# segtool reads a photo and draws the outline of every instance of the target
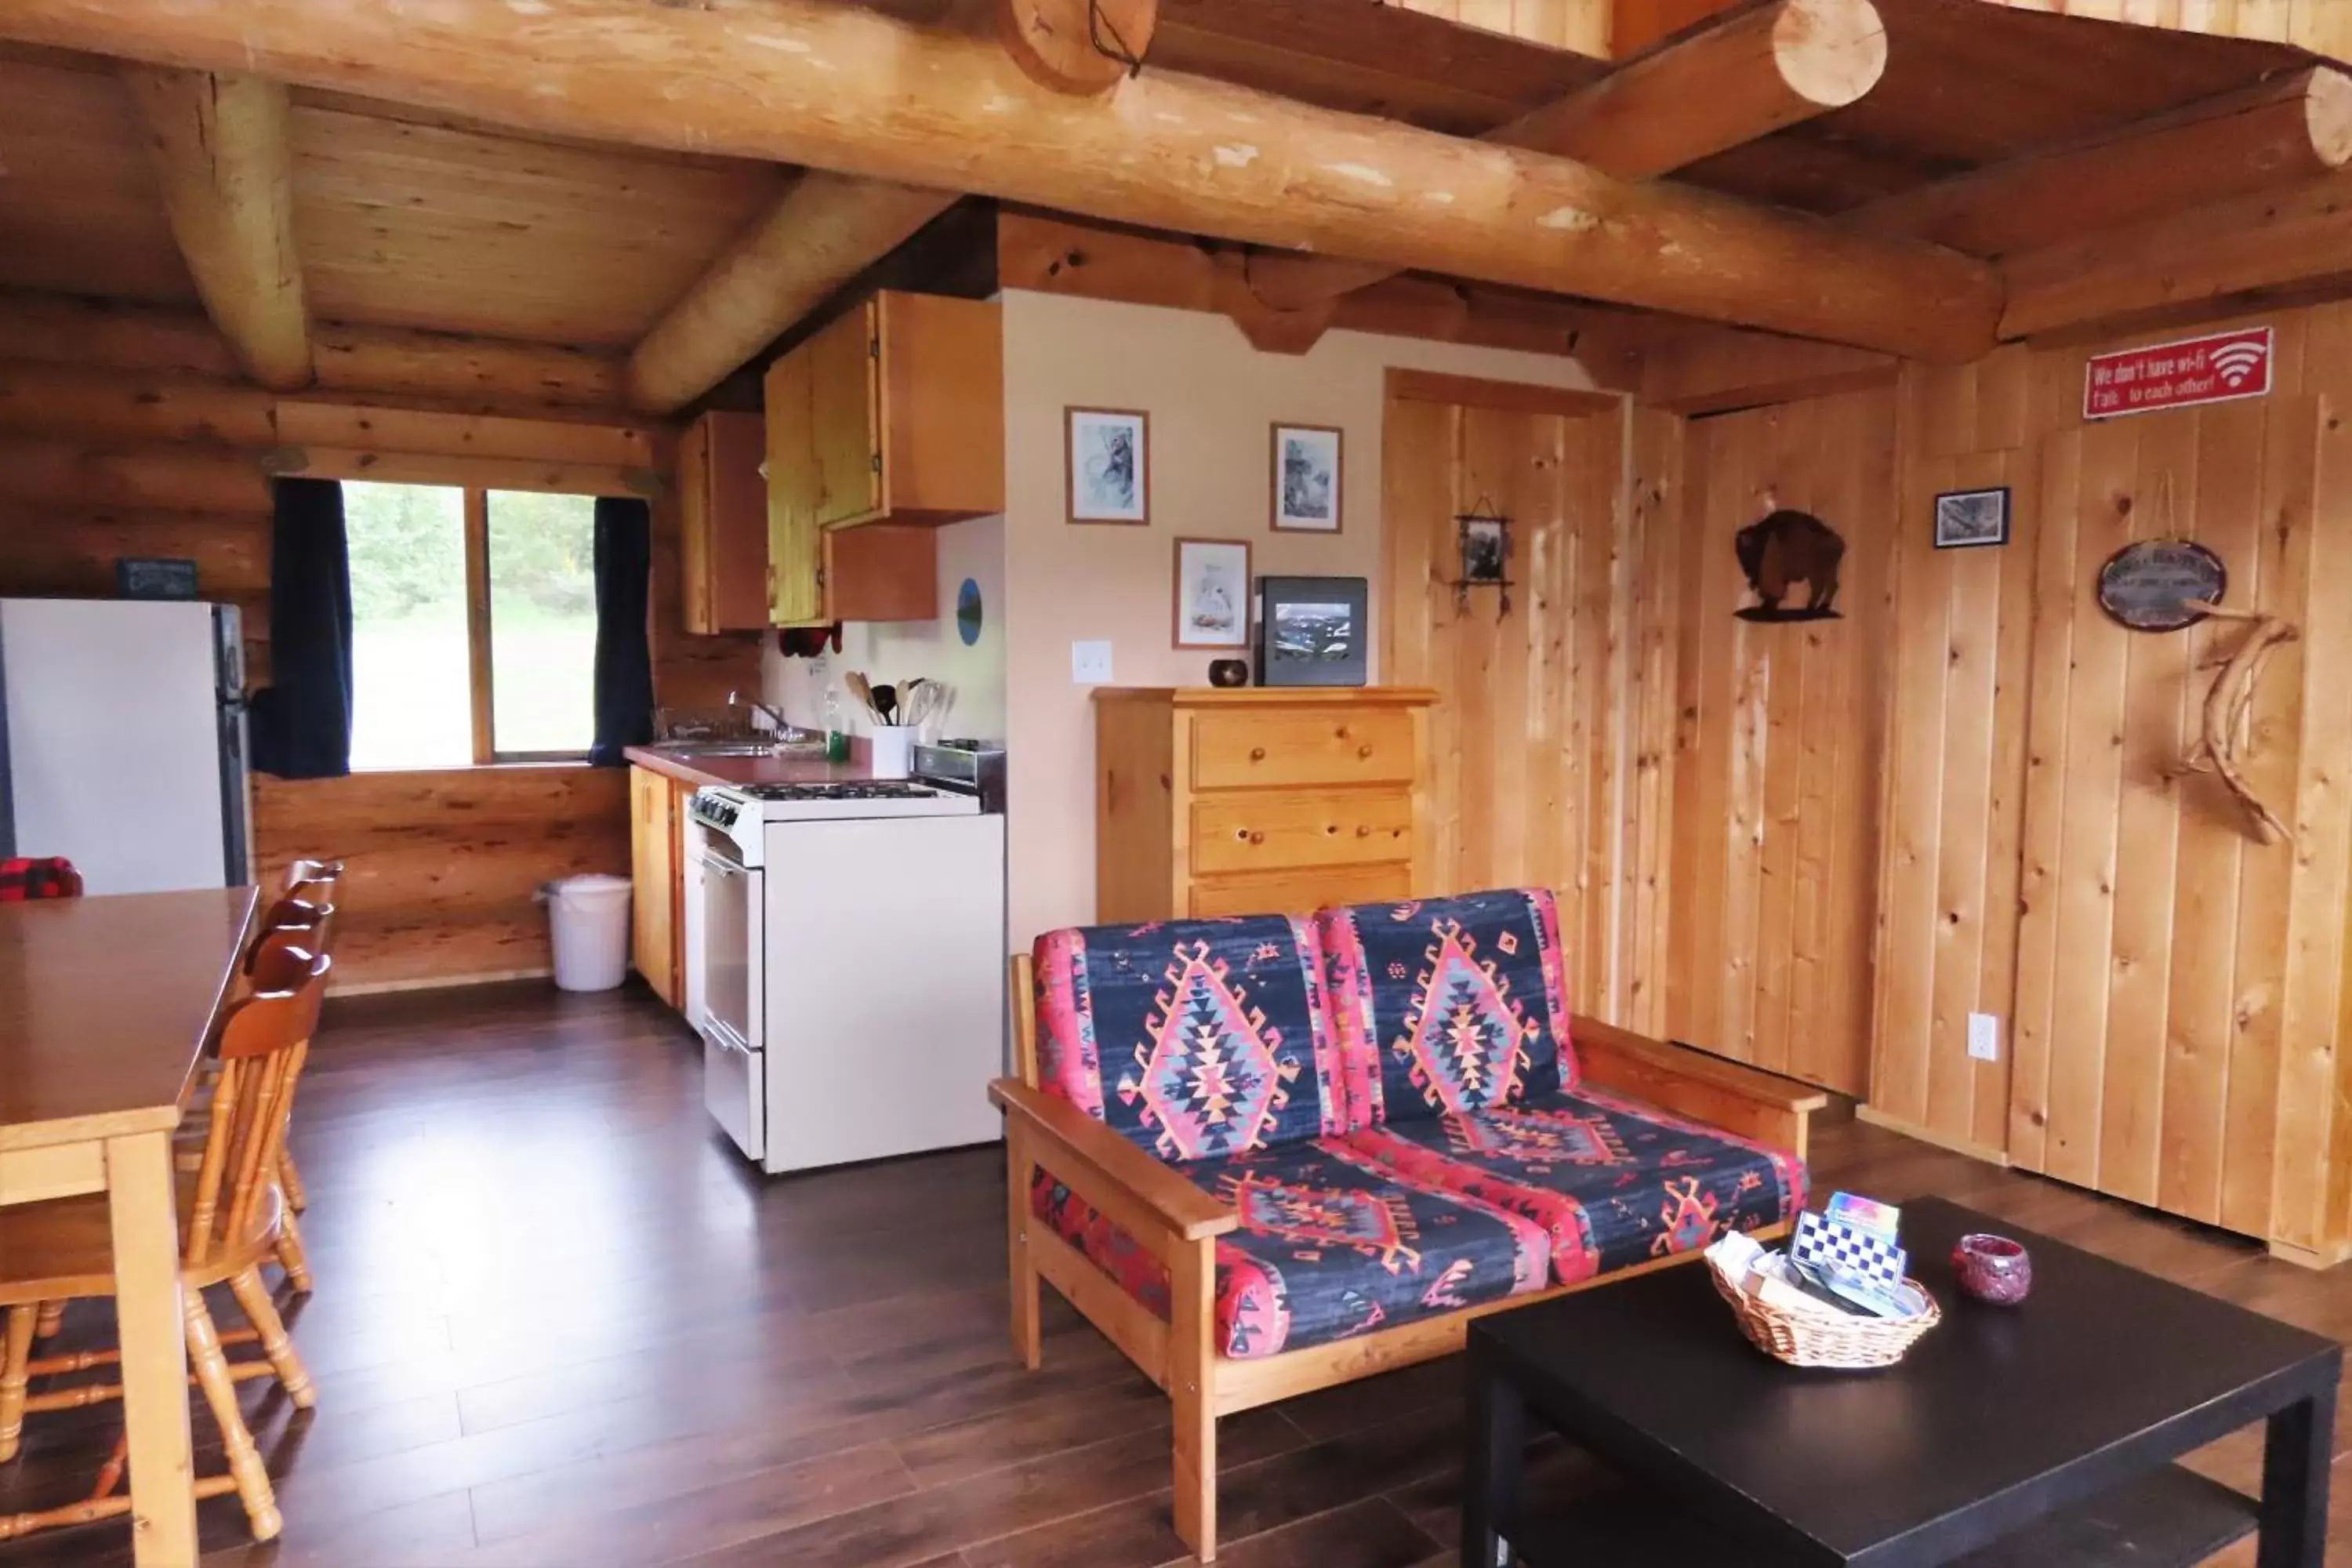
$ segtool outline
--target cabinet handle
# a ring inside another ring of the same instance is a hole
[[[1250,759],[1253,763],[1265,761],[1267,754],[1265,749],[1262,747],[1253,748],[1250,753]]]

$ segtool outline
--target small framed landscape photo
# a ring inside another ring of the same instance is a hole
[[[1368,674],[1369,591],[1366,578],[1267,576],[1259,582],[1261,602],[1256,630],[1258,679],[1265,687],[1362,686]]]
[[[1249,638],[1251,548],[1243,541],[1181,539],[1176,542],[1173,645],[1179,648],[1235,648],[1247,647]]]
[[[1339,532],[1343,527],[1342,484],[1344,434],[1339,428],[1278,424],[1272,426],[1272,527],[1277,531]]]
[[[1069,522],[1146,525],[1150,522],[1150,458],[1149,417],[1144,412],[1072,407],[1066,410],[1067,510]]]
[[[1967,548],[2004,545],[2010,541],[2011,492],[2006,486],[1987,489],[1945,492],[1936,496],[1934,546],[1938,549]]]

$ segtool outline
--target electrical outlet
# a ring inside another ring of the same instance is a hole
[[[1107,640],[1079,640],[1072,643],[1072,679],[1080,685],[1106,685],[1113,680],[1112,644]]]
[[[1968,1051],[1970,1058],[1989,1062],[1998,1061],[2000,1056],[1998,1019],[1992,1014],[1972,1013],[1969,1016]]]

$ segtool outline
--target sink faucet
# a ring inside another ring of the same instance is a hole
[[[789,740],[794,732],[793,726],[788,723],[778,710],[761,701],[745,697],[740,690],[730,690],[727,700],[730,707],[741,706],[749,708],[757,715],[766,718],[779,742]]]

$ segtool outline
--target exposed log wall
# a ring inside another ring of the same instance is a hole
[[[269,493],[263,461],[289,441],[340,443],[344,449],[408,455],[408,462],[483,464],[591,462],[643,468],[667,465],[667,432],[615,416],[534,418],[499,367],[513,362],[561,370],[588,357],[478,344],[439,363],[423,345],[455,340],[353,334],[403,368],[395,391],[497,392],[498,417],[455,412],[364,405],[317,391],[286,402],[236,379],[226,348],[200,317],[94,309],[60,300],[0,296],[0,595],[110,595],[119,555],[193,558],[204,594],[244,609],[252,681],[268,680]],[[339,855],[350,863],[338,978],[345,986],[446,981],[546,969],[545,916],[529,900],[541,881],[579,870],[628,870],[626,784],[619,770],[530,767],[379,773],[306,783],[256,779],[255,847],[265,879],[299,854]],[[756,639],[691,637],[682,630],[676,510],[656,503],[653,641],[658,694],[667,703],[716,703],[730,686],[757,686],[760,651]]]

